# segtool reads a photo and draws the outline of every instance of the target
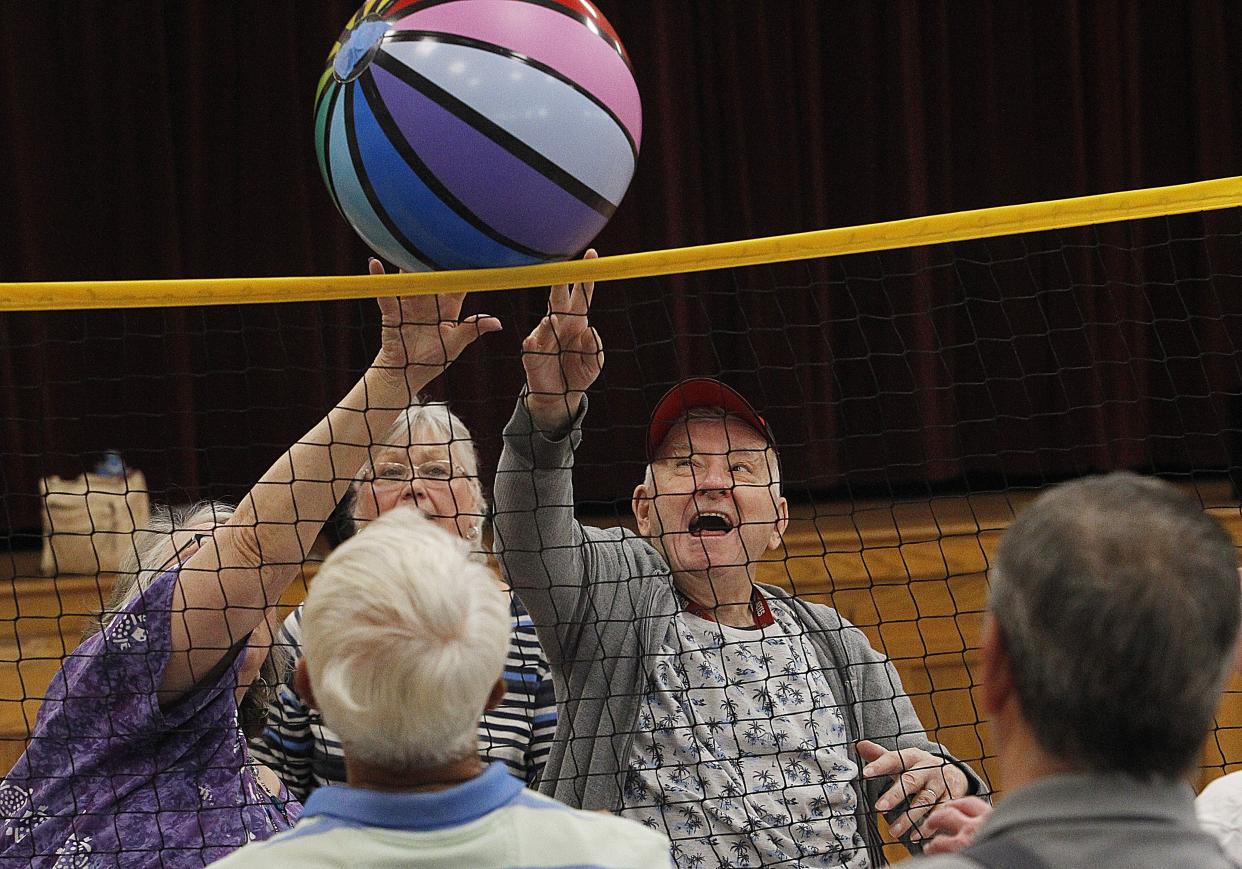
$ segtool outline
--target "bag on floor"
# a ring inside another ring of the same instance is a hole
[[[144,474],[137,469],[126,469],[124,474],[104,474],[88,473],[69,479],[53,476],[40,480],[40,491],[43,501],[43,541],[41,571],[44,575],[89,574],[117,571],[126,553],[132,550],[134,530],[146,527],[149,520],[150,502]]]

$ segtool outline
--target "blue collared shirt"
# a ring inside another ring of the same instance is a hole
[[[413,867],[429,869],[469,866],[479,869],[534,869],[571,866],[583,869],[646,869],[672,866],[668,839],[637,823],[606,814],[576,810],[527,789],[499,762],[489,765],[482,774],[462,784],[439,791],[382,792],[347,786],[328,786],[315,791],[305,805],[302,819],[292,830],[266,841],[251,843],[216,865],[229,869],[244,867],[271,869],[279,866],[332,867]]]
[[[322,817],[364,826],[413,831],[429,831],[464,825],[477,820],[513,801],[523,790],[522,784],[508,772],[503,763],[496,762],[487,766],[482,774],[462,784],[441,791],[386,792],[336,785],[319,788],[312,793],[303,810],[303,818]]]

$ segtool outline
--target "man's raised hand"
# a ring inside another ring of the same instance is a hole
[[[572,285],[555,285],[550,291],[548,312],[524,341],[522,360],[527,380],[526,405],[536,425],[546,433],[558,432],[564,429],[577,413],[584,393],[598,377],[604,363],[603,345],[598,332],[590,325],[588,316],[594,289],[593,281]],[[596,258],[596,251],[592,249],[585,252],[584,259]]]

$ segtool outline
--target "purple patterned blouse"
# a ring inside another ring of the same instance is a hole
[[[176,571],[163,574],[100,633],[91,637],[69,655],[47,689],[29,746],[0,786],[0,866],[99,867],[200,866],[224,856],[250,840],[263,839],[292,825],[302,808],[283,793],[271,797],[256,778],[238,723],[235,693],[242,654],[233,654],[173,706],[161,709],[156,693],[170,654],[170,610]]]

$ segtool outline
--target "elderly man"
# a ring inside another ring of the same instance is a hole
[[[1234,547],[1226,532],[1194,502],[1160,481],[1121,473],[1064,484],[1038,498],[1003,538],[992,576],[991,598],[982,641],[983,707],[993,725],[1001,776],[1008,793],[993,813],[974,803],[938,808],[924,830],[939,833],[927,851],[953,850],[975,841],[961,853],[917,861],[925,869],[976,869],[980,867],[1190,867],[1212,869],[1233,866],[1215,839],[1196,824],[1193,792],[1188,783],[1233,664],[1242,608]]]
[[[784,865],[867,867],[884,862],[873,810],[893,813],[892,833],[901,837],[937,801],[982,790],[982,781],[926,737],[891,663],[870,647],[864,635],[828,607],[809,604],[754,579],[762,553],[780,545],[788,521],[773,433],[743,397],[715,380],[698,379],[676,386],[656,407],[648,433],[649,470],[632,497],[639,532],[584,527],[575,520],[572,466],[588,389],[603,364],[602,345],[587,317],[593,287],[553,287],[548,313],[522,346],[527,385],[506,432],[496,483],[494,525],[500,563],[530,611],[551,666],[561,708],[557,735],[540,788],[571,805],[616,811],[669,835],[680,867]]]
[[[302,619],[303,654],[295,674],[299,693],[322,712],[326,724],[338,734],[344,751],[347,785],[330,785],[314,790],[297,825],[285,834],[244,847],[216,864],[225,867],[507,867],[578,866],[606,869],[643,869],[671,865],[668,840],[634,822],[570,808],[525,788],[499,760],[485,767],[478,754],[478,722],[505,694],[504,664],[509,642],[510,605],[489,567],[470,558],[468,543],[424,518],[412,507],[399,507],[376,519],[327,558],[308,595]]]

